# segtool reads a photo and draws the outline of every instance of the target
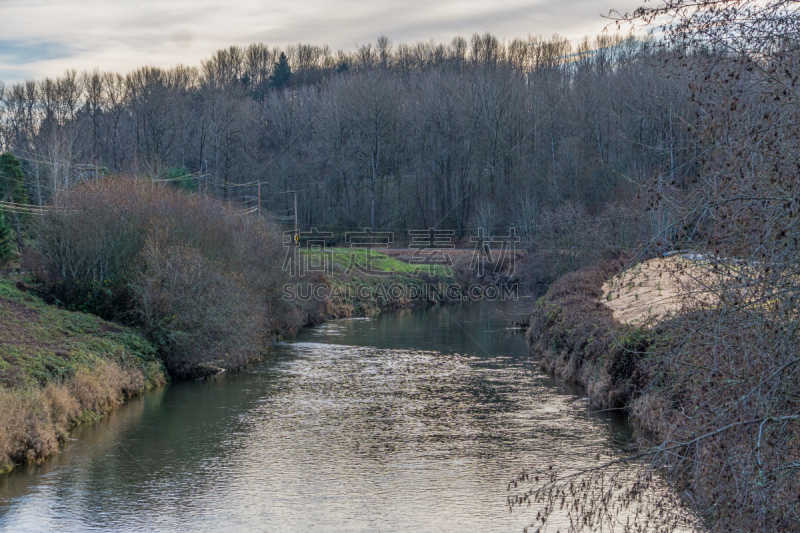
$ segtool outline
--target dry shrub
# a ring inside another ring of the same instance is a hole
[[[649,235],[649,224],[637,216],[637,212],[631,207],[618,204],[606,204],[593,213],[580,203],[567,201],[556,208],[545,210],[540,215],[528,256],[521,263],[519,268],[523,275],[519,277],[528,285],[526,289],[535,294],[543,294],[561,276],[614,258],[624,251],[632,248]]]
[[[35,463],[56,453],[60,444],[65,440],[68,430],[86,416],[94,417],[104,413],[118,405],[127,397],[145,389],[144,377],[140,370],[121,367],[113,363],[103,362],[92,368],[83,368],[64,384],[51,383],[40,389],[15,389],[0,387],[0,404],[3,408],[0,412],[0,472],[15,463]]]
[[[766,321],[763,312],[749,309],[726,312],[716,308],[683,315],[658,327],[661,335],[669,340],[669,344],[652,352],[648,358],[649,383],[644,396],[633,404],[633,412],[645,427],[658,436],[658,444],[669,443],[677,448],[658,456],[659,464],[665,467],[677,484],[691,491],[696,504],[717,531],[727,531],[734,524],[743,531],[796,531],[800,520],[800,392],[800,355],[794,326],[772,320]]]
[[[195,248],[168,245],[168,238],[156,236],[146,242],[142,255],[144,262],[133,284],[136,306],[141,322],[162,350],[165,363],[174,375],[191,375],[199,363],[214,363],[223,367],[244,364],[263,345],[266,328],[264,308],[260,304],[259,299],[234,277],[224,275],[223,267],[216,262],[207,259]]]
[[[555,282],[545,296],[541,298],[528,320],[530,326],[527,337],[532,353],[541,357],[542,369],[555,373],[565,380],[583,385],[587,390],[593,405],[604,408],[624,406],[643,385],[644,377],[637,363],[648,348],[649,339],[642,335],[641,329],[620,325],[613,317],[611,310],[599,304],[602,283],[623,268],[625,261],[621,259],[602,263],[565,275]]]
[[[209,368],[231,368],[243,363],[263,346],[265,332],[278,329],[292,314],[279,296],[285,278],[281,268],[283,249],[281,234],[261,219],[237,215],[219,202],[192,196],[140,180],[116,178],[83,183],[60,197],[59,209],[46,216],[39,229],[38,244],[39,261],[32,257],[29,264],[40,264],[39,277],[57,300],[73,307],[142,327],[159,350],[172,375],[185,376],[208,373]]]
[[[54,453],[59,446],[54,432],[41,431],[47,420],[47,404],[41,401],[42,391],[27,391],[0,389],[0,404],[5,407],[0,413],[0,463],[3,469],[9,469],[14,462],[28,461],[34,457],[36,453]]]
[[[51,418],[56,428],[67,428],[71,425],[71,421],[78,417],[82,409],[82,401],[72,392],[72,387],[60,384],[49,384],[43,390],[46,403],[50,406]]]

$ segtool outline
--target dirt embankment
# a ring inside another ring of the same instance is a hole
[[[629,408],[631,400],[640,392],[647,381],[647,369],[640,364],[651,350],[663,348],[666,341],[664,324],[680,314],[689,312],[712,298],[708,291],[711,278],[705,265],[690,258],[677,256],[651,259],[627,268],[626,260],[605,262],[562,276],[553,284],[528,318],[530,326],[527,335],[532,354],[541,358],[542,369],[585,387],[593,404],[599,408],[620,407]]]
[[[623,269],[624,261],[611,261],[560,277],[538,302],[530,316],[527,337],[533,355],[539,358],[542,368],[568,381],[585,387],[593,405],[599,408],[624,407],[641,386],[642,375],[636,365],[638,357],[650,340],[645,330],[618,322],[610,308],[600,303],[603,284]]]
[[[630,407],[630,402],[642,389],[647,379],[647,371],[640,363],[651,349],[662,347],[664,332],[656,326],[710,298],[706,290],[708,279],[707,272],[702,264],[681,256],[656,258],[628,267],[625,260],[604,262],[563,276],[553,284],[528,318],[530,326],[527,335],[532,354],[540,358],[543,369],[571,382],[585,386],[593,405],[602,408]]]
[[[639,263],[607,280],[602,286],[601,303],[612,310],[614,318],[621,323],[636,325],[661,321],[675,315],[682,310],[691,309],[699,304],[712,302],[713,298],[709,290],[716,280],[710,271],[710,267],[703,262],[683,255],[674,255],[666,258],[656,258]]]

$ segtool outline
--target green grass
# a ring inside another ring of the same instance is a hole
[[[110,323],[92,315],[64,310],[48,304],[30,293],[21,291],[9,281],[0,279],[0,386],[29,388],[66,380],[82,368],[93,368],[101,361],[110,361],[125,367],[142,369],[147,382],[163,381],[165,375],[163,366],[152,345],[134,330]]]
[[[323,251],[311,250],[302,250],[303,258],[309,262],[304,265],[308,272],[313,271],[324,273],[331,288],[335,295],[333,302],[351,306],[356,316],[367,316],[375,314],[383,309],[423,302],[438,303],[438,297],[424,290],[427,284],[432,283],[443,286],[453,282],[454,272],[452,268],[441,265],[416,265],[396,259],[373,249],[329,248]],[[398,286],[404,289],[399,293],[393,292]]]
[[[442,265],[414,265],[388,256],[376,250],[341,248],[330,248],[323,251],[307,250],[301,252],[311,261],[314,269],[323,269],[330,264],[330,270],[335,274],[351,274],[363,276],[373,274],[379,277],[382,273],[411,276],[427,274],[439,277],[448,277],[453,276],[453,269]]]

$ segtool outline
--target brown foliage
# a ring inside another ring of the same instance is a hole
[[[127,397],[146,388],[141,370],[123,367],[107,361],[92,368],[84,368],[65,383],[51,383],[40,389],[24,389],[0,387],[0,404],[3,408],[0,412],[0,472],[14,463],[35,463],[57,452],[69,429],[84,418],[92,418],[103,414],[121,403]]]
[[[649,431],[651,448],[644,454],[681,490],[690,495],[695,508],[713,531],[795,531],[800,519],[800,486],[798,472],[800,461],[800,398],[800,358],[796,328],[787,314],[779,315],[780,306],[709,304],[659,324],[637,327],[622,325],[614,319],[610,309],[601,304],[601,285],[621,268],[622,263],[606,263],[564,276],[553,285],[530,318],[528,337],[533,353],[542,357],[542,367],[586,387],[594,405],[601,407],[623,407],[630,410],[640,427]],[[524,496],[548,499],[559,492],[562,483],[555,473],[550,485]],[[649,473],[637,481],[637,496],[646,493],[641,488],[654,482]],[[593,471],[584,487],[603,482]],[[615,477],[617,464],[610,464],[609,475]],[[621,494],[615,505],[634,494]],[[664,525],[675,518],[667,512]]]
[[[237,215],[219,202],[186,195],[176,190],[133,179],[104,179],[74,187],[61,197],[60,208],[44,218],[39,231],[38,248],[44,260],[39,275],[56,299],[71,306],[141,326],[159,349],[172,375],[185,376],[207,372],[199,367],[228,368],[238,366],[263,347],[265,334],[277,328],[284,317],[280,312],[284,303],[277,297],[284,278],[280,266],[283,248],[277,232],[261,219]]]
[[[717,530],[727,531],[732,523],[745,530],[795,531],[800,521],[800,398],[796,395],[800,387],[800,357],[795,330],[790,332],[779,322],[766,322],[760,310],[721,311],[714,309],[690,313],[659,326],[660,334],[669,341],[661,349],[651,351],[647,360],[649,384],[644,395],[633,403],[633,412],[641,424],[658,436],[657,444],[688,443],[670,453],[659,454],[657,459],[679,486],[687,487],[694,496],[696,505]]]
[[[196,364],[204,362],[219,362],[220,366],[244,364],[263,344],[267,326],[264,311],[258,298],[232,276],[226,276],[221,265],[205,258],[196,248],[169,245],[166,237],[157,235],[148,239],[142,252],[143,265],[132,284],[137,312],[144,327],[162,349],[164,361],[175,375],[190,374]]]
[[[541,365],[544,370],[555,373],[567,381],[578,383],[586,387],[593,405],[601,408],[626,406],[634,394],[640,392],[643,382],[643,375],[637,363],[647,348],[647,340],[638,335],[638,329],[623,325],[614,320],[611,310],[599,303],[600,289],[605,281],[623,268],[625,260],[617,260],[598,264],[563,276],[554,283],[530,316],[527,337],[532,353],[541,357]]]

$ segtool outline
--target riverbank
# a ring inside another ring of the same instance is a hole
[[[43,530],[52,523],[74,530],[163,531],[203,529],[208,524],[221,524],[245,531],[434,531],[521,532],[534,518],[537,510],[507,510],[507,481],[539,460],[556,466],[593,466],[618,448],[617,439],[629,440],[629,429],[612,413],[587,417],[574,389],[531,369],[524,336],[507,328],[507,318],[522,302],[486,301],[384,313],[372,318],[337,321],[304,330],[295,342],[276,343],[268,359],[216,380],[172,384],[131,402],[96,424],[87,425],[75,432],[63,453],[40,467],[22,469],[0,481],[0,521],[9,529]],[[84,513],[86,501],[103,512]]]
[[[729,274],[717,272],[700,258],[655,259],[633,266],[623,260],[603,263],[564,276],[554,283],[529,316],[528,344],[544,370],[584,387],[594,409],[624,409],[642,431],[641,448],[701,517],[710,531],[796,531],[800,520],[800,483],[795,473],[800,455],[796,364],[798,360],[796,343],[778,345],[795,318],[787,314],[787,323],[765,322],[763,307],[749,303],[735,307],[720,304]]]
[[[22,280],[0,279],[0,435],[0,473],[10,471],[14,464],[36,463],[56,453],[72,428],[81,423],[97,420],[130,397],[167,382],[169,377],[156,349],[139,331],[86,313],[65,310],[41,300]],[[354,269],[353,265],[365,264],[365,251],[332,250],[329,275],[312,276],[284,291],[284,307],[294,311],[269,319],[275,327],[267,339],[291,338],[302,328],[335,318],[373,316],[383,311],[439,304],[449,300],[448,287],[462,287],[461,277],[454,270],[440,266],[414,266],[371,250],[370,273]],[[192,376],[205,378],[223,370],[223,365],[204,364]]]
[[[614,318],[612,310],[600,303],[602,288],[606,281],[623,270],[624,260],[602,263],[564,276],[558,279],[538,302],[528,319],[529,328],[526,337],[533,355],[539,358],[542,369],[567,381],[584,387],[593,407],[600,409],[629,407],[630,401],[641,389],[644,376],[638,362],[654,340],[645,328],[622,324]]]
[[[17,463],[36,463],[56,453],[72,428],[81,423],[96,420],[130,397],[167,382],[167,374],[152,345],[135,331],[84,313],[67,311],[47,304],[26,290],[25,284],[0,279],[0,413],[0,472],[7,472]]]
[[[313,266],[314,270],[298,277],[291,277],[284,286],[282,296],[284,302],[293,302],[300,313],[295,320],[282,325],[275,333],[281,338],[293,335],[302,327],[321,323],[329,319],[373,316],[381,312],[458,302],[515,298],[519,292],[519,280],[514,275],[514,261],[507,257],[494,263],[484,258],[475,259],[473,250],[444,251],[451,259],[448,265],[443,264],[443,256],[435,254],[414,254],[415,250],[396,250],[331,248],[324,251],[303,251],[300,256],[305,267]],[[478,276],[482,271],[491,275]]]

